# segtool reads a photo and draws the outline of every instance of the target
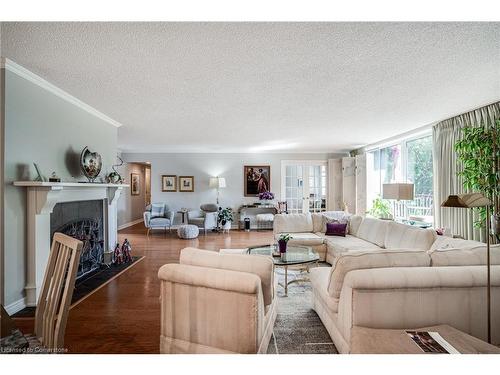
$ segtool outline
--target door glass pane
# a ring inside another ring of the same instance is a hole
[[[285,183],[285,189],[286,199],[288,203],[288,211],[291,213],[303,212],[303,210],[317,212],[326,210],[326,197],[327,191],[326,187],[327,179],[327,168],[323,165],[285,165],[286,176],[281,180]],[[306,192],[308,192],[308,197],[305,196]]]

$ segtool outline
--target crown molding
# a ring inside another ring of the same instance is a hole
[[[5,58],[1,58],[0,63],[0,67],[9,71],[33,83],[57,96],[102,120],[116,127],[120,127],[123,125],[94,108],[78,99],[70,94],[47,81],[41,77],[9,59]]]

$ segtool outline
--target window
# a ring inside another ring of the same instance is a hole
[[[409,182],[414,183],[414,201],[389,201],[396,219],[402,220],[407,219],[414,221],[420,221],[432,223],[433,219],[433,178],[432,155],[432,136],[427,135],[417,138],[405,139],[386,147],[371,150],[367,152],[367,208],[370,209],[374,199],[381,196],[383,183]]]

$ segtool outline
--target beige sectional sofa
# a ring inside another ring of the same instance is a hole
[[[360,216],[350,216],[342,211],[331,211],[323,213],[279,214],[275,216],[273,231],[276,239],[283,233],[290,233],[292,238],[288,244],[293,245],[304,245],[311,246],[320,256],[320,260],[325,261],[332,264],[336,256],[346,252],[354,250],[377,251],[384,248],[397,248],[429,250],[436,238],[435,231],[431,229],[422,229],[390,221],[368,218],[364,218]],[[348,234],[344,237],[325,235],[326,227],[325,218],[336,219],[341,222],[348,222]]]
[[[324,228],[318,231],[321,214],[302,214],[298,215],[278,215],[275,221],[275,235],[289,231],[294,238],[293,243],[307,245],[320,238],[324,241],[314,246],[332,267],[319,267],[311,269],[311,282],[313,290],[313,307],[320,317],[340,353],[350,353],[351,329],[355,326],[374,328],[407,329],[443,324],[447,324],[486,341],[487,336],[487,309],[486,290],[487,280],[485,244],[435,235],[432,229],[425,230],[389,221],[357,216],[349,216],[349,232],[346,237],[324,236]],[[494,344],[500,344],[500,246],[495,244],[491,250],[492,340]],[[336,212],[325,215],[341,218],[343,214]]]

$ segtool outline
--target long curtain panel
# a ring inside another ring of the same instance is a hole
[[[469,126],[488,126],[494,123],[496,119],[500,119],[500,102],[497,102],[440,122],[433,126],[433,161],[435,226],[440,227],[450,228],[453,234],[459,235],[465,238],[481,241],[485,240],[485,232],[473,226],[474,219],[472,210],[457,208],[444,208],[439,205],[451,194],[458,194],[465,193],[462,178],[456,174],[462,169],[453,146],[461,137],[461,128]]]

